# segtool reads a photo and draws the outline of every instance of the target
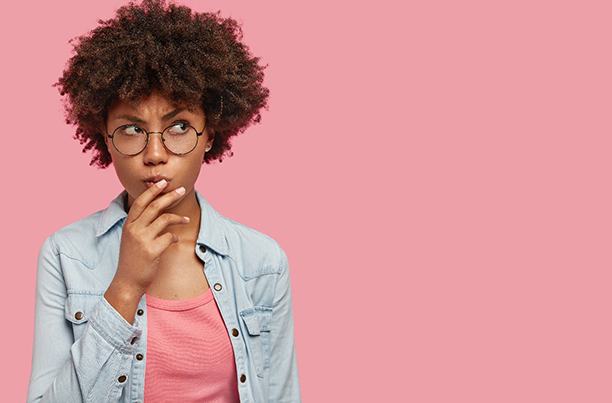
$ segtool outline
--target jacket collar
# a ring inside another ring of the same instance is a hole
[[[218,253],[226,256],[229,255],[229,248],[223,225],[221,216],[198,191],[194,189],[196,199],[200,206],[201,213],[200,220],[200,227],[197,240],[197,244],[202,244]],[[127,213],[124,208],[124,202],[127,196],[127,191],[124,189],[112,200],[107,208],[103,210],[96,224],[96,237],[100,237],[110,230],[113,226],[123,219],[127,218]]]

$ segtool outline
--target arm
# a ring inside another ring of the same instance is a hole
[[[118,402],[123,388],[128,383],[117,380],[122,374],[129,375],[135,346],[131,344],[132,337],[141,337],[142,331],[137,321],[134,325],[127,322],[104,297],[97,303],[85,325],[82,336],[77,340],[73,340],[72,325],[65,319],[64,311],[67,292],[60,264],[59,253],[51,235],[44,242],[39,253],[36,286],[34,337],[31,373],[28,390],[27,402],[50,403],[81,402]]]
[[[271,332],[270,349],[270,368],[274,369],[270,372],[269,389],[269,403],[288,403],[301,402],[294,338],[294,329],[290,280],[288,260],[285,253],[281,248],[281,271],[276,283],[272,317],[270,325]]]

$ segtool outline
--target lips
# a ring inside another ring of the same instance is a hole
[[[149,188],[155,185],[156,182],[148,181],[146,181],[144,182],[147,188]]]
[[[143,181],[145,184],[147,188],[149,188],[159,181],[163,179],[164,179],[168,182],[170,182],[170,179],[164,176],[158,175],[154,176],[152,176],[144,179]],[[165,190],[169,189],[168,185]]]
[[[170,180],[170,179],[164,176],[160,175],[155,175],[153,176],[148,177],[144,179],[142,179],[146,182],[157,182],[163,179],[164,179],[169,182]]]

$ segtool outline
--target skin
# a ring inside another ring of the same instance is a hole
[[[202,271],[202,262],[195,254],[195,244],[199,232],[200,218],[200,208],[195,195],[194,186],[200,172],[205,151],[208,145],[212,145],[212,138],[206,130],[199,139],[196,148],[186,155],[175,155],[166,149],[159,134],[152,134],[146,147],[141,153],[134,156],[127,156],[120,153],[114,147],[110,138],[106,135],[105,140],[113,161],[113,165],[119,180],[128,193],[126,212],[130,209],[135,199],[148,188],[143,181],[146,177],[156,174],[168,177],[169,181],[160,196],[183,186],[186,191],[184,195],[162,210],[159,214],[167,212],[189,217],[190,221],[186,224],[172,224],[166,227],[165,232],[171,232],[177,235],[180,240],[166,249],[161,256],[159,269],[155,279],[147,290],[147,294],[166,299],[184,299],[199,295],[209,287]],[[154,92],[134,106],[118,100],[109,108],[105,131],[110,134],[116,128],[125,124],[134,124],[149,131],[161,132],[177,120],[187,120],[198,132],[205,126],[205,113],[200,107],[182,111],[166,120],[162,117],[177,108],[170,101],[158,92]],[[138,123],[120,115],[128,115],[142,119],[146,123]]]
[[[147,146],[140,154],[133,156],[126,156],[118,152],[113,145],[109,137],[105,135],[105,140],[113,161],[113,165],[119,180],[128,193],[127,209],[129,210],[135,198],[147,189],[143,179],[154,174],[166,175],[170,180],[164,192],[171,191],[181,186],[185,187],[186,193],[183,198],[167,208],[166,211],[191,217],[191,222],[197,222],[200,214],[194,191],[194,185],[199,175],[206,147],[213,143],[206,129],[199,139],[196,148],[186,155],[175,155],[168,151],[164,146],[160,135],[156,134],[151,135]],[[188,110],[183,111],[165,121],[161,117],[174,110],[174,106],[158,92],[153,92],[150,96],[137,105],[131,105],[122,101],[115,102],[109,109],[106,124],[109,133],[119,126],[133,123],[150,131],[161,131],[176,120],[186,120],[199,131],[205,126],[205,116],[203,111],[199,106],[192,111]],[[143,120],[147,123],[137,123],[120,115],[130,115]],[[180,228],[173,228],[173,231],[183,231],[181,235],[187,235],[190,229]]]

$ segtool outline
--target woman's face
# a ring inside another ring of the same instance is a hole
[[[148,188],[146,178],[157,175],[167,177],[168,183],[163,193],[184,186],[187,194],[178,201],[186,200],[195,196],[193,189],[201,168],[205,150],[210,143],[209,134],[205,131],[198,139],[195,149],[185,155],[176,155],[166,149],[159,134],[150,134],[148,143],[143,151],[136,155],[129,156],[119,153],[108,136],[104,137],[108,148],[119,180],[128,193],[128,207],[144,191]],[[199,107],[189,110],[173,104],[158,92],[154,92],[148,97],[135,106],[121,101],[116,101],[109,109],[106,124],[107,133],[111,134],[120,125],[133,124],[150,132],[161,132],[166,128],[185,120],[199,132],[205,127],[205,118],[203,110]]]

